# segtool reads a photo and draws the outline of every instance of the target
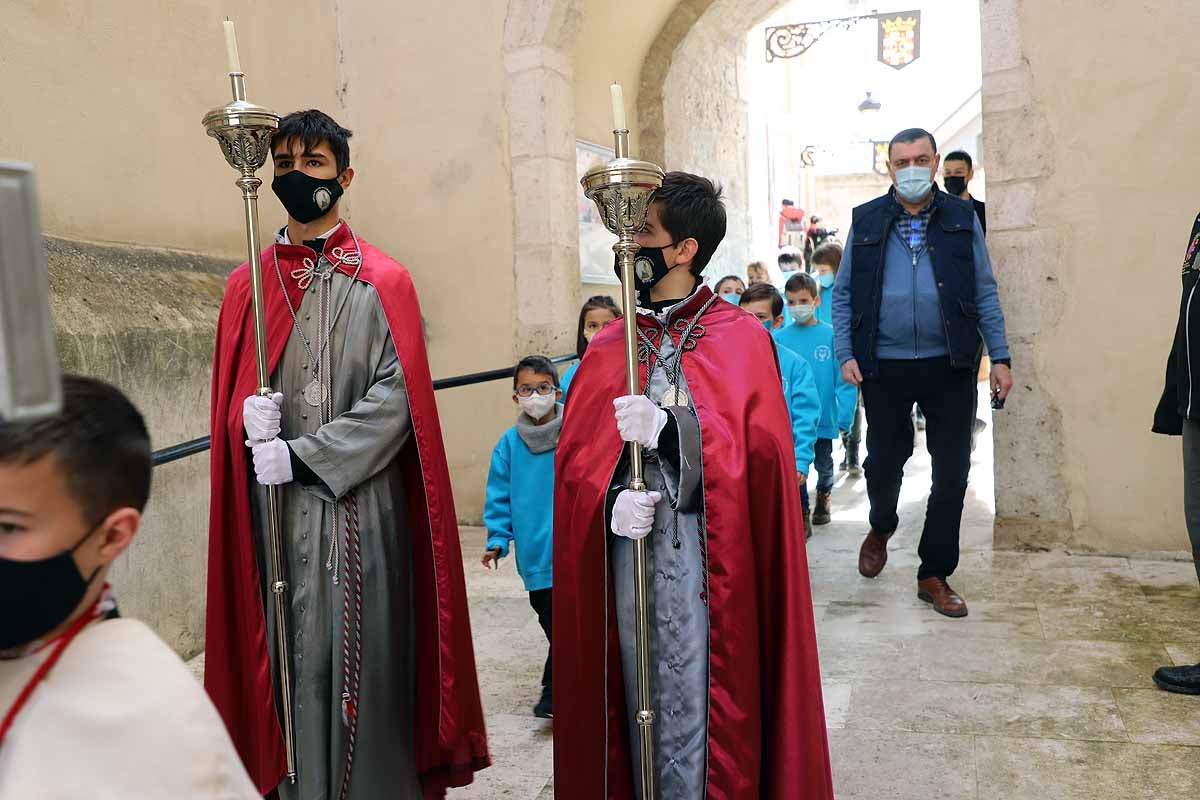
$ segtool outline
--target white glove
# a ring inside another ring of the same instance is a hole
[[[613,401],[616,412],[617,427],[623,440],[627,442],[636,442],[648,449],[656,449],[660,435],[668,421],[667,412],[656,405],[646,397],[641,395],[632,395],[617,398]]]
[[[640,492],[625,490],[618,495],[613,507],[611,523],[612,532],[616,535],[636,540],[642,539],[650,533],[654,519],[656,504],[661,501],[662,495],[658,492]]]
[[[281,409],[283,401],[283,393],[276,393],[270,397],[265,397],[254,395],[245,398],[243,406],[243,414],[244,426],[249,438],[255,441],[265,441],[277,438],[281,430]]]
[[[258,483],[262,485],[279,485],[293,482],[290,449],[286,442],[277,438],[263,442],[246,441],[246,445],[252,449],[254,466]]]

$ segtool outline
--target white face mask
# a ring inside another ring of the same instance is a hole
[[[798,324],[805,324],[813,317],[814,311],[814,307],[808,303],[803,305],[789,305],[789,311],[794,321]]]
[[[540,420],[552,411],[556,403],[556,393],[552,392],[546,395],[534,394],[528,397],[518,397],[518,403],[522,411],[528,416],[535,420]]]

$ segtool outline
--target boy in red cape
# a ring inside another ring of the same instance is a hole
[[[705,177],[668,173],[650,208],[646,227],[638,236],[639,329],[642,396],[626,397],[624,340],[620,326],[612,323],[594,337],[572,384],[556,460],[554,598],[555,794],[577,800],[639,796],[633,589],[633,542],[648,535],[650,641],[657,791],[662,798],[830,800],[833,794],[793,445],[772,339],[755,317],[717,299],[699,277],[725,233],[726,221],[719,190]],[[629,470],[626,442],[637,441],[646,449],[646,492],[628,491]]]
[[[347,131],[322,112],[311,110],[285,116],[272,142],[275,176],[272,188],[288,211],[288,224],[262,256],[272,398],[258,398],[248,266],[241,265],[230,278],[220,314],[214,359],[211,499],[205,683],[261,793],[277,790],[282,800],[444,797],[446,787],[467,785],[489,762],[477,684],[455,513],[416,297],[410,276],[402,266],[358,237],[339,216],[339,198],[352,181]],[[269,591],[266,485],[277,485],[288,601],[298,778],[286,782],[273,618]]]

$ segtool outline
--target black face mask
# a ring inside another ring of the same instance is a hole
[[[967,178],[960,176],[944,176],[944,186],[946,192],[955,196],[960,196],[967,190]]]
[[[313,177],[299,170],[292,171],[276,177],[272,183],[272,190],[280,200],[291,218],[301,223],[308,223],[319,218],[328,212],[337,202],[345,191],[336,178],[322,179]]]
[[[97,531],[98,527],[90,531],[72,548],[49,558],[37,561],[18,561],[0,558],[0,606],[6,610],[0,621],[0,650],[10,650],[30,643],[62,624],[81,603],[91,582],[100,571],[99,566],[86,581],[81,574],[73,558],[73,553]]]
[[[672,247],[677,243],[672,243],[663,247],[657,248],[642,248],[636,253],[634,265],[635,286],[639,292],[648,293],[650,289],[665,277],[673,267],[666,263],[663,251],[666,247]],[[614,257],[614,271],[618,279],[622,279],[619,255]]]

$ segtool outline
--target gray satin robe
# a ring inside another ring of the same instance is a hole
[[[660,441],[663,452],[646,453],[645,478],[649,490],[662,492],[664,499],[657,506],[654,527],[646,539],[650,582],[650,653],[652,697],[655,714],[655,757],[658,796],[663,800],[697,800],[704,796],[707,772],[709,619],[706,601],[706,539],[702,522],[703,500],[699,426],[681,370],[677,382],[689,396],[689,408],[670,407],[676,431],[678,452],[665,453],[666,445]],[[630,717],[631,762],[634,767],[634,786],[639,798],[639,730],[634,717],[637,707],[634,583],[635,544],[631,539],[610,535],[611,564],[627,707]],[[657,362],[650,377],[647,396],[657,403],[669,387],[666,368],[676,352],[670,337],[663,337],[663,361]],[[614,485],[628,485],[630,474],[627,460],[622,459]],[[678,550],[674,547],[672,530],[678,510]]]
[[[413,628],[411,594],[411,532],[405,523],[406,501],[401,475],[393,460],[411,433],[410,414],[403,375],[376,289],[340,273],[332,278],[333,309],[350,293],[327,351],[333,356],[333,421],[321,427],[320,410],[305,403],[302,390],[312,381],[312,365],[301,339],[293,330],[271,382],[284,396],[281,437],[321,481],[308,487],[295,482],[279,487],[284,558],[290,590],[292,656],[298,781],[279,786],[281,800],[336,800],[340,795],[346,764],[347,730],[342,721],[344,580],[340,561],[338,586],[325,566],[333,535],[342,548],[343,530],[332,530],[332,505],[353,489],[358,503],[363,568],[361,689],[353,769],[347,797],[356,800],[421,797],[413,750]],[[257,485],[253,494],[271,659],[275,664],[275,634],[267,586],[267,533],[261,520],[266,491]],[[318,297],[314,280],[296,314],[315,353],[318,346]],[[269,262],[263,267],[266,280],[278,280]]]

